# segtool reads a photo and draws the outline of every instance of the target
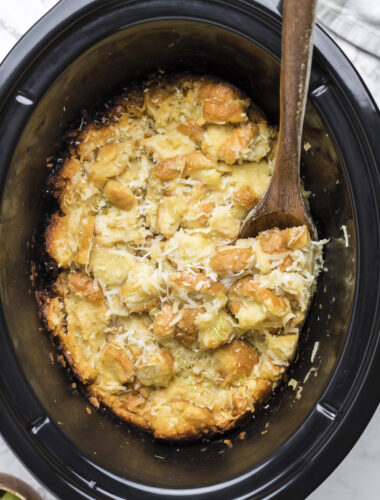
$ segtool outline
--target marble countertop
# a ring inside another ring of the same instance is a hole
[[[365,431],[350,453],[334,472],[309,496],[307,500],[379,500],[380,492],[380,406]],[[58,0],[0,0],[0,62],[17,41],[45,12],[56,4]],[[360,73],[380,107],[380,59],[360,50],[334,34],[330,33]],[[44,488],[27,470],[7,445],[4,439],[0,437],[0,472],[8,473],[23,479],[36,489],[44,500],[52,500],[56,498]]]

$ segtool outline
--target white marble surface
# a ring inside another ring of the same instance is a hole
[[[310,495],[308,500],[378,500],[380,496],[380,409],[379,407],[364,433],[348,456],[323,484]],[[33,24],[50,8],[55,4],[58,0],[0,0],[0,61],[4,58],[11,48],[28,28]],[[349,43],[332,33],[332,35],[359,71],[378,104],[380,106],[380,59],[358,49]],[[44,500],[51,500],[55,498],[42,486],[34,479],[6,444],[0,436],[0,471],[12,474],[25,480],[37,489]]]

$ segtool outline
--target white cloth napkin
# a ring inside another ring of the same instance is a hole
[[[318,19],[332,31],[352,44],[380,58],[380,0],[319,0],[318,7]]]
[[[377,103],[380,108],[380,0],[318,0],[317,19],[319,24],[326,30],[352,62],[364,80]]]

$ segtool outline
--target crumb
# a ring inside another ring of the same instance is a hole
[[[300,386],[296,394],[296,399],[298,400],[300,399],[302,394],[303,388],[304,387]]]
[[[311,367],[307,374],[306,375],[303,381],[303,383],[306,383],[310,376],[313,372],[316,372],[316,368],[315,367]]]
[[[311,356],[311,363],[313,363],[316,355],[319,348],[319,346],[320,342],[318,341],[317,340],[314,344],[314,345]]]
[[[91,409],[87,406],[86,405],[86,410],[87,414],[91,415],[90,414],[92,413]]]
[[[202,449],[201,447],[201,452],[203,452],[207,451],[207,447],[203,447]]]
[[[231,440],[229,439],[225,439],[224,441],[224,445],[225,444],[229,447],[227,448],[232,448],[233,446],[233,444]]]
[[[66,367],[66,361],[63,355],[58,355],[57,357],[57,361],[64,367]]]
[[[304,145],[304,149],[306,152],[311,148],[311,144],[309,142],[305,142]]]
[[[288,382],[288,386],[291,386],[293,389],[294,390],[296,389],[298,382],[294,379],[293,378]]]
[[[240,440],[244,440],[246,436],[246,432],[244,431],[242,431],[238,436]]]
[[[221,450],[217,453],[219,454],[223,454],[224,452],[224,450]]]
[[[51,361],[52,364],[54,364],[54,357],[52,352],[49,352],[49,357]]]
[[[74,381],[71,385],[72,388],[75,389],[77,388],[77,385]]]
[[[348,238],[347,229],[346,225],[342,225],[341,227],[341,231],[342,230],[344,235],[345,245],[346,248],[349,247],[349,242]]]
[[[265,430],[261,432],[261,435],[263,435],[267,433],[268,431],[269,430]]]
[[[169,44],[168,47],[169,48],[173,47],[174,45],[173,41],[172,43]]]
[[[100,406],[100,404],[98,400],[95,396],[91,396],[89,399],[89,400],[91,403],[95,408],[99,408]]]

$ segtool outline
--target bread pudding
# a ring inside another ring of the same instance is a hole
[[[104,405],[120,418],[152,432],[159,438],[178,440],[223,432],[233,427],[239,419],[266,400],[281,380],[295,354],[299,336],[322,260],[320,243],[312,241],[305,226],[263,232],[255,238],[238,239],[240,224],[250,208],[256,204],[268,186],[273,168],[277,133],[250,99],[231,84],[209,77],[182,76],[156,78],[142,85],[128,89],[108,106],[103,118],[80,127],[67,151],[62,167],[54,174],[53,184],[60,210],[52,216],[45,233],[46,249],[59,270],[53,284],[38,294],[41,314],[75,374],[86,387],[93,406]]]

